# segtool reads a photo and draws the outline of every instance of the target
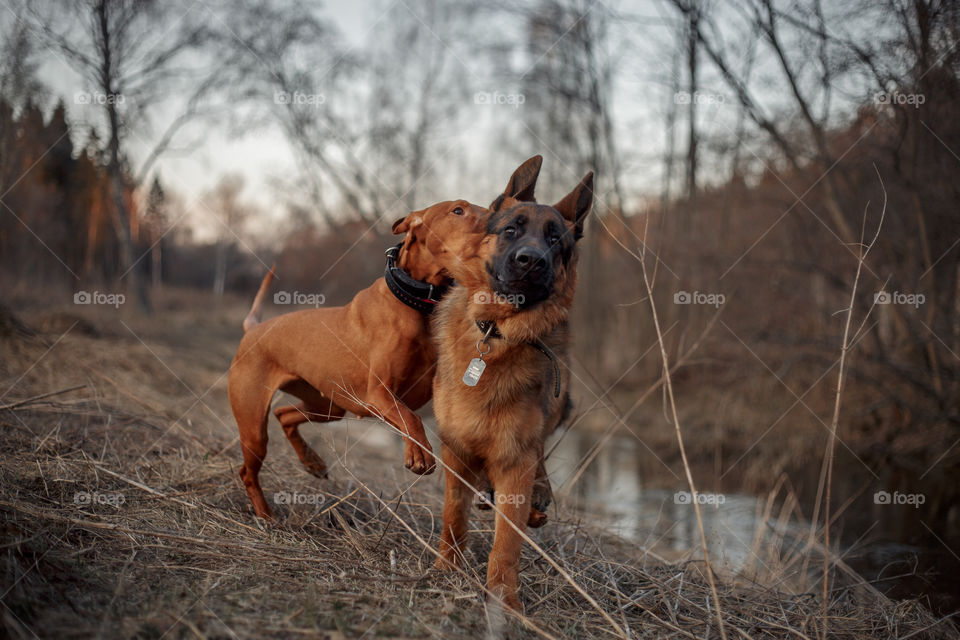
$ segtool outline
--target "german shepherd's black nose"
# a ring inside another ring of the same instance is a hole
[[[532,247],[528,246],[524,246],[517,249],[513,256],[513,261],[515,265],[529,272],[535,273],[543,270],[547,264],[544,254]]]

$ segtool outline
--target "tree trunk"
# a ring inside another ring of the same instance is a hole
[[[227,243],[224,241],[220,241],[217,246],[213,287],[214,294],[218,297],[222,297],[225,289],[226,265]]]
[[[129,291],[133,294],[138,309],[144,313],[150,314],[152,310],[145,285],[136,267],[135,249],[132,235],[130,213],[124,200],[124,183],[120,155],[120,133],[119,116],[117,112],[115,88],[113,84],[113,66],[111,44],[111,37],[106,0],[100,0],[97,6],[97,11],[102,47],[101,87],[105,95],[105,103],[110,127],[109,158],[108,172],[110,177],[112,197],[114,202],[114,215],[117,216],[118,240],[120,244],[122,264],[128,279]]]
[[[695,197],[697,189],[697,147],[698,137],[696,126],[697,89],[697,63],[699,23],[699,8],[696,4],[696,0],[692,0],[689,8],[688,19],[688,72],[689,76],[688,93],[688,116],[689,134],[687,160],[687,196],[689,200]]]
[[[151,264],[152,286],[157,291],[162,285],[162,242],[157,241],[151,250]]]

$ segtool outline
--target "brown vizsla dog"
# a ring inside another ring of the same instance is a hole
[[[439,355],[434,382],[434,407],[442,444],[442,457],[446,470],[446,489],[438,569],[448,569],[462,561],[461,549],[466,535],[471,497],[486,475],[494,489],[497,509],[493,547],[488,559],[487,586],[493,596],[514,610],[522,610],[518,592],[518,571],[523,531],[530,517],[535,479],[542,462],[545,431],[551,429],[563,401],[557,353],[566,351],[568,318],[576,283],[577,243],[593,199],[593,174],[589,173],[573,191],[553,207],[529,202],[510,203],[489,214],[486,236],[480,244],[476,258],[467,258],[451,270],[457,284],[442,300],[433,317],[433,329]]]
[[[273,515],[257,478],[266,454],[268,413],[273,396],[278,389],[301,399],[300,404],[278,407],[274,413],[306,470],[317,477],[326,477],[326,464],[297,431],[302,422],[334,422],[350,412],[360,417],[377,415],[395,428],[405,437],[404,465],[415,473],[429,474],[436,464],[420,418],[413,412],[430,400],[436,355],[429,333],[429,315],[409,305],[409,294],[392,290],[385,278],[380,278],[343,307],[297,311],[260,323],[259,316],[273,277],[272,270],[265,278],[251,310],[243,324],[245,333],[229,372],[229,398],[238,427],[244,457],[240,475],[258,517],[270,519]],[[487,210],[462,200],[439,203],[394,222],[392,232],[405,234],[403,243],[394,255],[396,265],[409,279],[440,288],[450,284],[450,271],[482,236]],[[511,177],[505,194],[518,198],[532,197],[542,158],[537,156],[524,163]]]

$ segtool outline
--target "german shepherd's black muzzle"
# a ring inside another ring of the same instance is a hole
[[[492,289],[519,308],[529,308],[549,298],[553,293],[557,269],[568,264],[572,255],[574,239],[560,213],[554,207],[532,203],[522,203],[510,208],[493,213],[488,222],[487,232],[497,235],[496,251],[486,266]]]

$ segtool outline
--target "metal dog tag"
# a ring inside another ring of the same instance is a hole
[[[476,386],[487,364],[480,358],[474,358],[471,361],[462,378],[463,382],[468,386]]]

